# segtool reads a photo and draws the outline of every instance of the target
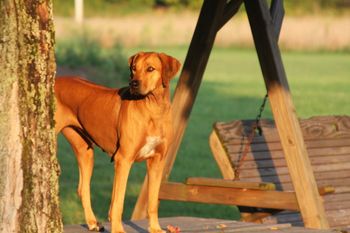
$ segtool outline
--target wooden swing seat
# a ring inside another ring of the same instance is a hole
[[[262,135],[255,135],[251,143],[247,145],[246,140],[251,131],[254,120],[236,120],[229,122],[218,122],[214,124],[214,129],[210,137],[210,147],[222,173],[224,179],[231,180],[235,179],[235,166],[240,158],[244,146],[250,146],[249,150],[239,170],[239,182],[247,186],[250,182],[255,186],[260,183],[265,185],[267,191],[274,190],[294,194],[294,191],[277,130],[273,121],[269,120],[261,120]],[[350,116],[319,116],[300,120],[300,124],[311,163],[320,194],[328,194],[323,197],[327,218],[332,228],[350,228]],[[254,208],[260,206],[247,204],[241,205],[242,219],[246,221],[253,221],[281,223],[291,223],[295,225],[303,225],[302,219],[299,212],[294,210],[276,211],[274,206],[262,208]],[[203,182],[208,184],[209,181],[197,180],[197,184]]]

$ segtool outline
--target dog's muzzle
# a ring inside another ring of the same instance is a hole
[[[140,84],[139,80],[131,80],[129,84],[130,87],[134,89],[138,89],[140,85]]]
[[[138,80],[132,80],[129,82],[129,86],[130,88],[132,93],[134,94],[138,94],[140,86],[140,81]]]

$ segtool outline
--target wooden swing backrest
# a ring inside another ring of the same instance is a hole
[[[324,196],[326,212],[331,226],[346,226],[350,227],[350,116],[319,116],[308,119],[300,120],[300,124],[318,187],[328,186],[332,186],[336,189],[334,193]],[[261,120],[262,135],[255,134],[253,139],[249,146],[249,151],[239,169],[240,181],[265,182],[270,182],[275,184],[277,190],[289,191],[293,191],[293,187],[284,156],[278,133],[273,121],[269,120]],[[238,120],[226,123],[221,122],[214,124],[214,132],[218,137],[234,172],[241,157],[245,146],[247,146],[246,141],[251,132],[252,126],[255,122],[254,120]],[[223,174],[227,173],[227,165],[222,164],[216,159]]]

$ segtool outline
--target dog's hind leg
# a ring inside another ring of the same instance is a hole
[[[62,130],[62,132],[65,137],[71,145],[77,159],[79,168],[79,183],[77,191],[82,203],[84,211],[86,222],[88,226],[89,230],[98,231],[102,231],[103,227],[98,223],[94,214],[91,206],[90,187],[90,183],[93,170],[94,162],[94,158],[93,149],[90,147],[88,142],[84,140],[78,132],[72,128],[67,127]]]

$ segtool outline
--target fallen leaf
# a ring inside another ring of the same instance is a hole
[[[228,226],[224,224],[220,224],[215,227],[218,229],[222,229],[227,227]]]
[[[180,228],[176,226],[168,225],[167,227],[167,231],[170,233],[180,233],[181,232]]]

